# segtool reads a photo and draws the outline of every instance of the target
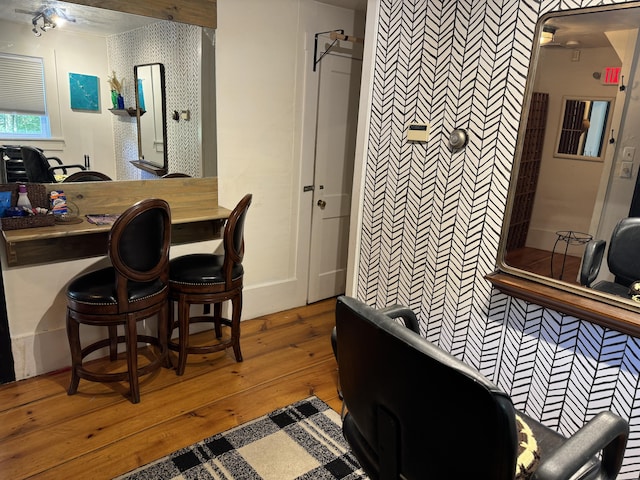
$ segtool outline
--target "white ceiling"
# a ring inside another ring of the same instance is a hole
[[[556,28],[554,43],[565,46],[568,42],[578,42],[575,48],[587,48],[611,46],[603,32],[626,30],[640,28],[640,8],[636,7],[583,14],[571,14],[550,18],[545,24]]]

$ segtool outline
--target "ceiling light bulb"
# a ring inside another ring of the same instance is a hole
[[[39,32],[35,26],[32,30],[32,31],[36,37],[40,37],[42,35],[40,31]]]
[[[540,43],[541,45],[545,45],[549,43],[553,42],[555,33],[556,32],[556,28],[551,26],[544,26],[542,32],[541,31]]]

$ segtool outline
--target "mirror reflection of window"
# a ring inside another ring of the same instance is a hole
[[[558,154],[573,155],[597,158],[601,157],[606,135],[607,120],[611,102],[604,100],[565,99],[564,106],[563,121],[560,133],[557,151]]]

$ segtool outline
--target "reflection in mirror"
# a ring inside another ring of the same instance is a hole
[[[560,128],[558,144],[556,152],[558,157],[568,155],[597,159],[601,159],[607,126],[611,101],[605,100],[570,98],[566,98],[563,102],[562,124]]]
[[[632,86],[640,80],[640,67],[637,61],[640,24],[640,7],[637,3],[558,12],[546,15],[539,22],[537,34],[553,30],[553,37],[545,42],[535,41],[518,140],[517,155],[513,170],[498,262],[502,271],[635,311],[640,306],[631,300],[625,286],[622,296],[599,292],[581,282],[580,269],[585,248],[596,242],[604,241],[608,250],[615,226],[621,219],[633,216],[630,212],[634,197],[640,199],[640,186],[636,180],[640,158],[635,152],[640,146],[640,140],[635,133],[640,123],[640,97],[633,95]],[[615,279],[607,264],[605,251],[599,274],[592,282]]]
[[[48,122],[51,129],[51,139],[34,139],[31,143],[44,149],[49,156],[58,156],[68,163],[78,163],[89,154],[93,169],[100,170],[117,180],[130,180],[150,177],[149,173],[131,164],[139,159],[135,112],[134,65],[162,62],[166,70],[166,95],[169,110],[189,110],[189,121],[174,122],[167,119],[167,170],[185,172],[194,177],[217,175],[215,134],[204,136],[200,132],[215,132],[215,99],[214,30],[197,26],[207,23],[211,16],[215,17],[215,7],[200,12],[197,5],[205,2],[182,1],[180,11],[172,12],[178,22],[123,13],[107,9],[58,1],[44,2],[54,4],[76,20],[44,32],[37,38],[32,31],[32,15],[20,12],[36,12],[43,8],[42,0],[3,0],[0,16],[0,52],[43,58]],[[84,112],[69,108],[69,72],[97,78],[99,94],[98,110]],[[134,116],[115,114],[108,109],[112,106],[108,78],[114,73],[123,83],[124,108]],[[124,0],[115,0],[108,2],[88,2],[105,6],[162,15],[163,11],[152,1],[128,2]],[[10,138],[1,143],[19,144],[22,140]],[[149,160],[150,152],[144,151],[145,160]]]
[[[167,167],[166,116],[165,72],[163,63],[153,63],[144,65],[136,65],[134,69],[135,95],[136,101],[139,167],[145,169],[147,166],[159,175],[165,175]]]

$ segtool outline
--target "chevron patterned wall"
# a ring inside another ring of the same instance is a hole
[[[546,12],[599,5],[601,0],[401,0],[381,0],[375,55],[370,128],[365,169],[362,237],[356,296],[377,308],[396,302],[412,307],[419,315],[424,336],[481,371],[511,394],[516,406],[568,436],[599,411],[608,408],[630,420],[631,433],[620,478],[637,479],[640,469],[640,340],[500,294],[482,276],[494,270],[535,26],[539,17]],[[410,121],[427,121],[433,126],[428,144],[408,144],[403,140]],[[456,126],[470,130],[470,144],[460,153],[450,153],[445,140]]]

